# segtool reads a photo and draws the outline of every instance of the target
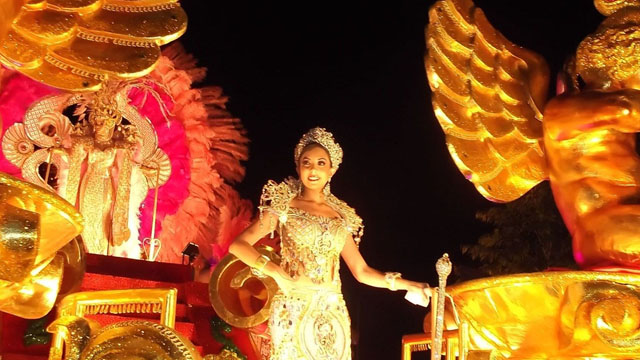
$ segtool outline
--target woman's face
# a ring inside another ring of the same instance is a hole
[[[299,159],[297,171],[301,181],[306,189],[315,190],[322,190],[336,170],[331,169],[330,157],[327,151],[322,146],[315,144],[313,144],[306,147],[303,151]]]

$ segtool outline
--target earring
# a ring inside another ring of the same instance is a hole
[[[329,181],[328,181],[323,189],[323,193],[325,196],[329,196],[331,194],[330,185],[330,178]]]
[[[301,180],[299,178],[297,181],[297,195],[300,196],[302,195],[302,191],[303,185]]]

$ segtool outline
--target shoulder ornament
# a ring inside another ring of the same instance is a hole
[[[358,216],[354,208],[350,207],[347,203],[339,199],[334,195],[330,193],[326,197],[326,201],[333,209],[337,211],[346,222],[348,231],[350,232],[357,246],[359,247],[363,233],[364,227],[362,218]]]

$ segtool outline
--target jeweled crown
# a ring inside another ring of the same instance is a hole
[[[343,155],[343,151],[339,144],[335,140],[332,133],[323,128],[315,127],[304,134],[295,148],[294,153],[294,159],[297,164],[304,148],[310,144],[318,144],[324,148],[329,154],[332,168],[337,169],[342,161]]]

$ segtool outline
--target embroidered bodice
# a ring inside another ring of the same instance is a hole
[[[349,231],[343,218],[332,218],[310,214],[303,210],[295,208],[289,208],[286,222],[279,227],[281,240],[281,267],[295,279],[301,276],[307,277],[315,284],[333,283],[339,285],[339,257]]]
[[[294,278],[306,277],[315,284],[331,284],[339,286],[340,282],[339,276],[340,254],[346,240],[350,233],[358,244],[362,233],[362,221],[357,215],[354,210],[331,194],[326,197],[327,204],[333,208],[340,216],[334,218],[314,215],[300,209],[291,207],[290,202],[298,193],[297,189],[300,185],[295,180],[290,179],[280,184],[270,181],[265,185],[261,199],[260,212],[267,211],[275,215],[278,219],[277,230],[281,238],[281,267]]]

